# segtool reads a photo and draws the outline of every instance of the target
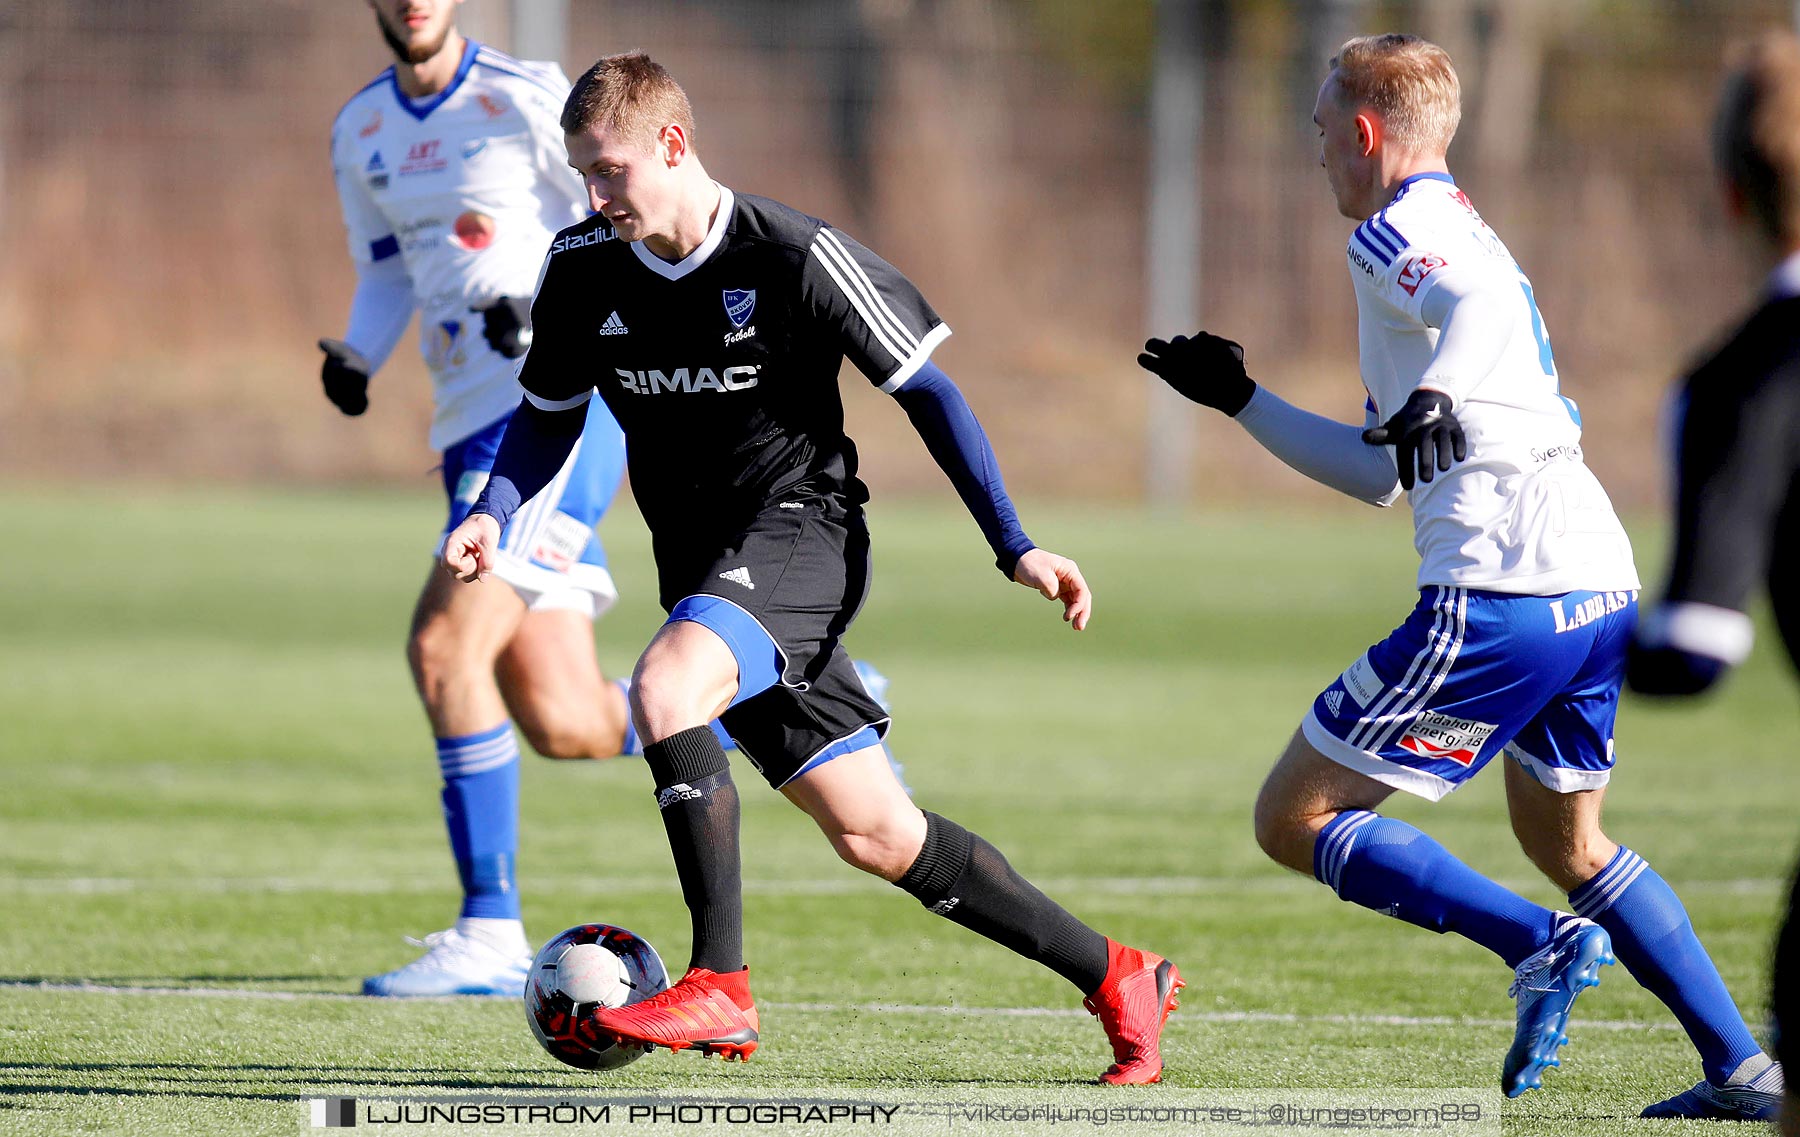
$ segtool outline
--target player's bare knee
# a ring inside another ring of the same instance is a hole
[[[1527,857],[1548,879],[1565,891],[1571,891],[1597,876],[1608,864],[1617,847],[1601,834],[1571,837],[1567,833],[1535,830],[1515,828],[1515,835]]]
[[[1258,845],[1266,855],[1278,863],[1292,867],[1292,849],[1298,838],[1310,836],[1303,820],[1296,811],[1293,803],[1266,783],[1256,801],[1253,812],[1253,826]],[[1307,855],[1310,860],[1310,842]]]
[[[630,713],[640,727],[649,729],[649,738],[657,738],[695,724],[686,721],[694,715],[689,708],[694,699],[675,668],[647,664],[641,661],[634,675],[629,695]]]
[[[485,670],[489,662],[481,660],[454,626],[444,620],[428,620],[414,624],[407,645],[407,657],[418,689],[429,697],[431,692],[475,670]]]
[[[919,844],[894,827],[879,827],[870,832],[849,832],[830,834],[833,848],[846,863],[865,872],[893,881],[903,875],[917,857]]]
[[[576,760],[609,757],[617,753],[617,743],[610,749],[605,749],[593,730],[583,728],[587,725],[552,715],[530,717],[516,717],[515,721],[533,750],[541,757],[556,760]]]

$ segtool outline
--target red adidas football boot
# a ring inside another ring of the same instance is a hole
[[[1108,939],[1108,972],[1101,986],[1083,1001],[1084,1007],[1099,1019],[1112,1046],[1115,1062],[1098,1077],[1101,1084],[1146,1084],[1161,1080],[1163,1064],[1160,1052],[1160,1036],[1169,1014],[1179,1006],[1178,992],[1185,985],[1175,964],[1154,954],[1127,947]]]
[[[592,1015],[593,1027],[622,1046],[662,1047],[676,1051],[694,1049],[709,1057],[716,1053],[745,1062],[759,1045],[758,1016],[748,988],[748,969],[722,974],[702,968],[691,968],[676,984],[649,999],[620,1008],[598,1008]]]

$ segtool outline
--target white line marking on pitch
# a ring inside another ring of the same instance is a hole
[[[355,994],[332,992],[302,992],[245,988],[159,987],[17,980],[0,980],[0,992],[24,991],[111,996],[159,996],[284,1001],[356,1001],[389,1006],[418,1002],[443,1003],[464,1001],[471,996],[399,1000],[378,1000]],[[1182,1011],[1171,1022],[1359,1025],[1409,1027],[1440,1027],[1513,1029],[1513,1020],[1458,1017],[1342,1014],[1305,1014],[1259,1011]],[[1057,1018],[1087,1018],[1086,1011],[1073,1008],[954,1006],[887,1003],[765,1002],[763,1008],[808,1013],[857,1013],[932,1016]],[[1579,1028],[1607,1031],[1680,1030],[1676,1023],[1580,1019],[1575,1023]],[[510,1001],[510,996],[474,997]]]

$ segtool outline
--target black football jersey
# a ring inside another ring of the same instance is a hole
[[[1676,400],[1676,531],[1667,599],[1745,611],[1755,586],[1766,578],[1777,624],[1794,664],[1800,667],[1800,296],[1772,299],[1758,308],[1726,344],[1686,379]]]
[[[633,493],[652,532],[663,537],[732,527],[783,500],[818,494],[838,495],[854,505],[866,500],[853,444],[844,433],[838,374],[845,356],[883,390],[894,391],[921,366],[950,330],[908,280],[886,262],[826,223],[768,199],[721,190],[721,205],[705,241],[679,264],[663,262],[640,243],[623,243],[598,216],[563,231],[552,244],[533,309],[533,342],[519,375],[528,399],[544,410],[573,408],[598,391],[625,432]]]

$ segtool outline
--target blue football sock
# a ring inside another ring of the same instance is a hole
[[[629,678],[616,680],[616,684],[627,699],[627,718],[620,754],[624,756],[641,756],[643,752],[643,744],[629,713],[629,695],[631,682]],[[735,749],[737,745],[717,719],[707,724],[722,746],[728,750]]]
[[[1466,866],[1430,837],[1406,823],[1364,810],[1342,812],[1319,833],[1314,850],[1314,875],[1343,899],[1439,933],[1455,932],[1491,950],[1514,967],[1549,942],[1555,914],[1498,885]]]
[[[1639,856],[1622,845],[1603,871],[1568,894],[1575,913],[1602,925],[1610,934],[1616,955],[1638,982],[1667,1005],[1680,1022],[1699,1051],[1707,1081],[1722,1085],[1744,1060],[1761,1052],[1716,968],[1697,937],[1682,903],[1665,881]]]
[[[517,739],[509,721],[479,733],[436,739],[439,762],[444,781],[442,800],[445,820],[464,893],[461,917],[520,919],[521,909],[513,872],[518,840],[520,756]]]

